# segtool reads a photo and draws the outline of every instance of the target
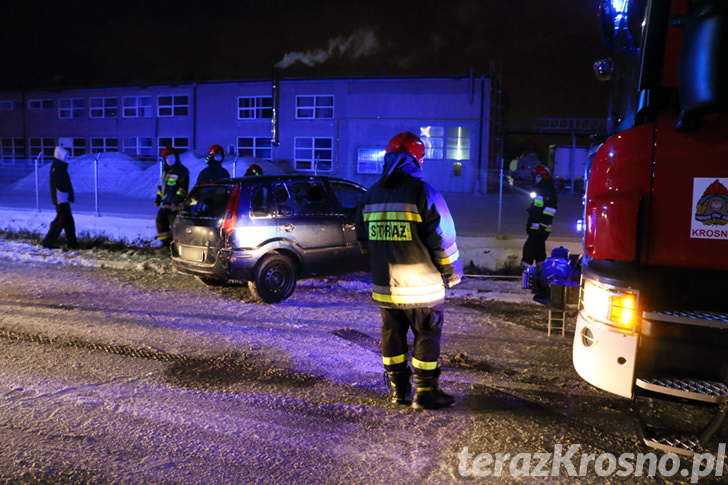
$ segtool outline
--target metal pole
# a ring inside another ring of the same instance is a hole
[[[99,217],[100,215],[99,209],[98,176],[98,162],[102,152],[98,152],[94,160],[94,188],[95,200],[96,216]]]
[[[498,234],[501,234],[502,205],[503,193],[504,168],[504,160],[501,156],[500,163],[500,172],[499,195],[498,218],[498,223],[497,230]]]
[[[571,193],[573,194],[575,191],[575,173],[574,175],[575,168],[576,146],[576,134],[572,132],[572,147],[569,160],[569,168],[570,172],[569,173],[571,180]]]
[[[41,151],[35,159],[35,186],[36,206],[36,210],[40,213],[39,198],[39,177],[38,173],[39,169],[38,164],[39,159],[43,157],[43,152],[41,148]]]

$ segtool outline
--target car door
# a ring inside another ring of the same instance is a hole
[[[342,254],[343,258],[342,263],[342,271],[349,272],[369,270],[369,261],[368,257],[362,254],[356,239],[356,217],[359,204],[366,191],[364,188],[356,184],[339,180],[330,180],[330,186],[334,195],[337,200],[337,213],[342,232],[344,236],[345,248]]]
[[[296,247],[303,256],[304,264],[303,272],[307,274],[332,274],[340,263],[346,246],[339,218],[336,213],[336,201],[321,179],[295,179],[280,182],[275,185],[275,193],[277,209],[277,225],[278,237],[287,240]]]

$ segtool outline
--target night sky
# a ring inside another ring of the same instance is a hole
[[[296,1],[193,1],[17,0],[3,2],[3,15],[0,19],[1,89],[64,87],[138,83],[168,83],[199,80],[271,78],[274,66],[279,65],[281,77],[469,74],[471,67],[475,75],[488,74],[490,61],[499,61],[503,75],[505,116],[605,117],[607,90],[591,73],[591,63],[607,53],[601,42],[595,0],[510,0],[334,1],[330,0]]]

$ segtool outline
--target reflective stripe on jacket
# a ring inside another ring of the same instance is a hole
[[[387,154],[382,178],[368,190],[362,201],[357,220],[357,239],[363,252],[369,252],[372,274],[372,299],[378,306],[392,308],[430,307],[443,303],[445,295],[443,277],[450,282],[462,277],[462,266],[457,248],[454,224],[444,199],[433,187],[421,180],[421,169],[408,154],[393,152]]]
[[[161,203],[166,205],[177,206],[181,205],[188,192],[189,186],[189,171],[182,163],[178,162],[172,165],[165,165],[162,175],[162,192]]]
[[[551,232],[552,226],[553,218],[557,210],[557,194],[552,180],[541,180],[534,189],[535,195],[528,210],[527,232]]]

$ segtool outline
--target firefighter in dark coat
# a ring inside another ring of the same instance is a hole
[[[49,231],[41,243],[44,248],[58,248],[56,242],[62,231],[65,231],[68,248],[73,249],[78,248],[74,221],[71,210],[70,203],[74,201],[74,193],[70,177],[68,173],[68,169],[69,151],[60,146],[56,146],[54,152],[54,159],[50,171],[50,188],[51,198],[56,210],[56,217],[50,224]]]
[[[211,146],[208,151],[208,155],[205,160],[208,166],[199,173],[196,183],[199,184],[227,178],[229,178],[230,174],[226,169],[221,166],[224,159],[224,149],[218,144],[216,144]]]
[[[372,279],[372,300],[379,307],[382,319],[382,349],[383,363],[391,385],[391,402],[399,404],[411,404],[415,408],[437,409],[449,406],[454,402],[454,397],[440,390],[438,382],[440,372],[439,361],[445,290],[445,283],[449,288],[459,283],[462,276],[462,266],[457,248],[454,224],[444,199],[432,186],[422,180],[421,167],[425,149],[423,142],[412,133],[406,132],[395,136],[387,146],[382,177],[366,193],[359,208],[357,224],[357,239],[363,252],[370,255]],[[414,370],[415,396],[410,402],[410,369],[408,365],[407,335],[410,328],[414,335],[412,366]]]
[[[530,206],[527,210],[528,214],[527,227],[527,239],[523,245],[522,262],[531,265],[542,262],[547,258],[545,243],[551,232],[553,219],[557,209],[557,195],[551,175],[547,167],[540,165],[535,166],[532,173],[535,177],[536,185],[532,194],[532,201]]]
[[[165,163],[162,173],[162,185],[158,187],[158,193],[154,204],[160,207],[156,217],[157,238],[161,240],[163,249],[168,248],[172,241],[172,234],[171,227],[176,216],[189,189],[189,171],[180,161],[178,152],[173,147],[165,147],[161,153]]]

